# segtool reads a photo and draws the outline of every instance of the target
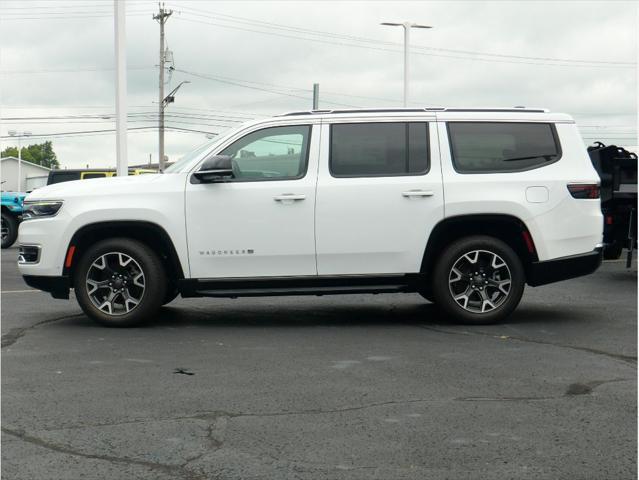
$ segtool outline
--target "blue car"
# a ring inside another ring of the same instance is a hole
[[[1,192],[1,249],[9,248],[16,241],[18,233],[18,226],[21,219],[23,208],[23,203],[26,193],[14,192]]]

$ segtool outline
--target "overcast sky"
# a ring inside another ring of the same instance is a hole
[[[620,145],[637,145],[637,111],[638,3],[633,1],[387,1],[242,2],[172,0],[165,3],[173,12],[166,25],[166,40],[175,62],[166,92],[188,79],[167,110],[167,126],[200,131],[170,130],[166,132],[166,152],[171,161],[208,139],[203,132],[218,133],[246,119],[262,117],[286,111],[312,108],[312,83],[320,83],[320,108],[341,108],[353,106],[400,106],[402,101],[403,63],[401,28],[380,26],[380,21],[412,21],[434,26],[431,30],[412,30],[411,103],[416,106],[537,106],[574,115],[587,142],[597,139]],[[113,1],[107,0],[44,1],[0,0],[0,136],[6,136],[9,130],[30,131],[35,135],[114,129],[114,69]],[[127,40],[129,128],[157,126],[159,24],[151,18],[157,11],[157,1],[129,0],[127,4]],[[115,166],[115,135],[107,131],[89,135],[50,137],[63,167]],[[157,131],[150,128],[129,131],[128,139],[129,164],[157,161]],[[2,138],[2,149],[17,142]]]

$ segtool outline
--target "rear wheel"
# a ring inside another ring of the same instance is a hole
[[[11,247],[15,242],[17,238],[18,234],[18,222],[16,218],[12,215],[3,211],[1,214],[1,248],[3,249]]]
[[[607,260],[615,260],[620,258],[622,253],[622,246],[618,244],[607,245],[604,249],[603,254],[603,258]]]
[[[435,302],[455,322],[471,324],[488,324],[497,322],[507,317],[519,304],[525,286],[525,273],[519,257],[507,244],[496,238],[485,236],[472,236],[460,240],[454,243],[444,251],[436,265],[433,277],[432,291]]]
[[[135,240],[124,238],[115,238],[99,242],[89,248],[81,258],[74,273],[74,288],[78,302],[85,313],[98,322],[106,326],[121,327],[137,325],[150,319],[163,303],[166,296],[167,281],[165,271],[159,257],[146,245]]]

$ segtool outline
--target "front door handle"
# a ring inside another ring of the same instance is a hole
[[[429,197],[434,195],[434,191],[422,190],[408,190],[410,191],[406,191],[402,192],[402,196],[407,197]]]
[[[305,200],[306,196],[303,194],[294,194],[289,193],[285,194],[277,195],[274,198],[275,201],[283,203],[292,203],[296,201],[300,201]]]

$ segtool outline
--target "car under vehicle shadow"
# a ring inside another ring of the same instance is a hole
[[[194,305],[189,301],[178,300],[161,308],[155,316],[147,322],[134,328],[150,329],[171,327],[176,328],[194,326],[205,328],[230,327],[239,328],[303,328],[325,326],[353,327],[370,326],[397,326],[401,325],[475,328],[472,324],[457,324],[440,311],[436,305],[420,299],[409,299],[365,302],[361,297],[350,301],[342,296],[337,301],[319,300],[293,300],[289,297],[283,302],[279,296],[267,299],[261,298],[259,302],[235,300],[210,301]],[[503,324],[538,324],[581,322],[589,311],[528,304],[521,304]],[[88,316],[79,315],[60,319],[55,324],[68,326],[106,328],[94,323]]]
[[[275,301],[268,305],[243,304],[231,305],[216,305],[192,307],[179,305],[163,307],[155,318],[146,324],[145,328],[162,327],[177,327],[185,325],[204,327],[274,327],[297,328],[325,326],[338,326],[342,327],[357,326],[385,326],[404,325],[445,326],[452,327],[459,326],[439,310],[434,304],[424,301],[363,304],[359,301],[351,303],[340,299],[339,303],[294,303],[279,304]],[[532,305],[521,305],[503,324],[515,323],[517,324],[559,322],[580,322],[585,312]],[[474,326],[466,324],[461,326],[467,328]]]

